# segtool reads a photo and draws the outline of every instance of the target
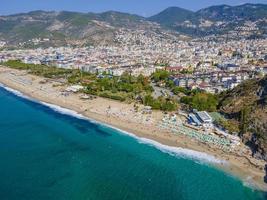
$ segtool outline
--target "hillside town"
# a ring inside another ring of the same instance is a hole
[[[0,143],[0,155],[4,158],[0,168],[1,183],[0,196],[6,199],[105,199],[174,199],[181,198],[186,200],[205,199],[266,199],[267,187],[267,4],[259,2],[246,3],[230,2],[227,6],[222,0],[221,5],[205,1],[184,1],[184,7],[182,2],[158,1],[120,1],[71,2],[65,0],[37,3],[31,0],[23,5],[18,0],[8,1],[1,6],[3,11],[0,17],[0,101],[1,108]],[[101,8],[104,4],[108,9]]]
[[[243,81],[267,73],[267,57],[266,53],[267,45],[267,39],[262,39],[248,40],[244,39],[239,41],[233,40],[228,41],[224,40],[214,41],[210,37],[191,40],[179,40],[171,34],[159,35],[142,31],[131,32],[121,29],[115,39],[117,45],[109,46],[92,46],[80,48],[67,47],[51,48],[4,50],[0,51],[0,62],[5,62],[9,60],[20,60],[25,63],[30,64],[41,64],[69,69],[79,69],[87,72],[100,74],[104,72],[116,76],[121,76],[124,72],[128,72],[135,76],[142,74],[148,77],[158,69],[167,70],[172,74],[170,78],[177,86],[192,89],[198,88],[211,93],[218,93],[225,90],[233,88]]]

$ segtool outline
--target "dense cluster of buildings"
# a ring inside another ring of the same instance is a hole
[[[171,77],[173,80],[176,86],[183,87],[185,87],[189,89],[198,89],[206,91],[212,93],[218,93],[225,90],[232,89],[243,81],[252,78],[256,77],[257,75],[256,71],[250,70],[240,70],[231,72],[227,71],[221,71],[217,70],[219,71],[212,71],[209,73],[199,73],[186,75],[180,74]]]
[[[174,75],[171,77],[177,86],[192,88],[199,88],[211,92],[217,92],[227,89],[232,88],[244,80],[254,77],[259,74],[267,74],[267,39],[243,40],[227,40],[223,39],[215,41],[209,37],[191,40],[183,40],[171,34],[165,33],[157,34],[147,31],[130,31],[122,29],[117,32],[114,40],[116,45],[102,46],[92,46],[80,48],[75,48],[71,47],[27,49],[21,50],[4,50],[0,51],[0,62],[17,59],[27,63],[51,65],[63,68],[77,68],[87,72],[96,73],[106,72],[118,76],[127,71],[133,75],[137,75],[142,74],[146,76],[150,75],[158,69],[166,69]]]

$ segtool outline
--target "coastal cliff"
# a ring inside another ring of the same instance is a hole
[[[235,88],[225,93],[221,94],[220,99],[220,111],[230,118],[231,120],[235,120],[239,126],[239,133],[244,143],[248,145],[252,150],[252,155],[256,158],[267,160],[267,76],[260,79],[255,79],[246,81]]]

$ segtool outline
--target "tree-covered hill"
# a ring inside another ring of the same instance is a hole
[[[240,134],[245,143],[252,147],[256,156],[263,158],[267,160],[267,75],[264,78],[245,81],[245,82],[233,89],[227,92],[222,94],[220,98],[220,106],[219,104],[220,111],[227,115],[230,118],[239,122],[239,126]]]

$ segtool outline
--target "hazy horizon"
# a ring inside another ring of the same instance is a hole
[[[20,0],[3,0],[0,9],[0,15],[7,15],[21,13],[26,13],[32,11],[38,10],[51,11],[68,11],[88,13],[89,12],[99,13],[109,11],[115,11],[128,13],[140,15],[146,17],[156,14],[169,7],[178,7],[194,11],[211,6],[224,4],[232,6],[240,5],[248,3],[252,3],[255,4],[259,3],[263,4],[267,4],[267,0],[256,0],[250,1],[236,0],[232,1],[228,0],[221,1],[215,0],[204,0],[196,2],[185,0],[164,0],[166,1],[158,0],[148,0],[144,2],[140,0],[133,1],[113,0],[106,2],[103,0],[76,0],[75,4],[71,3],[66,0],[57,0],[56,4],[54,0],[42,0],[38,1],[30,0],[25,0],[22,5]]]

